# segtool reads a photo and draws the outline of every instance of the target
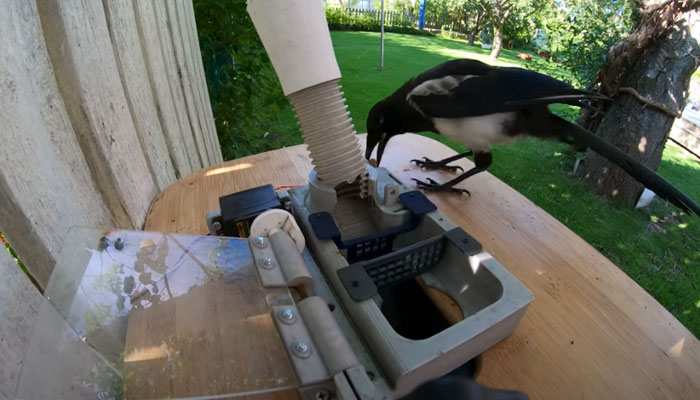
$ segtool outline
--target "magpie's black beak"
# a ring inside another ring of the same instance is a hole
[[[381,161],[384,149],[389,138],[383,125],[384,113],[384,101],[381,101],[373,106],[368,115],[367,124],[367,140],[366,145],[365,158],[369,161],[375,147],[377,147],[376,166],[378,167]]]
[[[376,131],[368,130],[366,147],[365,158],[369,161],[375,147],[377,147],[377,167],[381,162],[381,161],[386,144],[388,140],[386,133],[380,131]]]

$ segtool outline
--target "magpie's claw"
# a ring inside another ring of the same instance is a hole
[[[468,190],[460,188],[456,188],[451,186],[446,186],[445,184],[441,184],[432,179],[428,177],[425,182],[415,178],[410,178],[417,183],[418,188],[428,191],[447,192],[451,192],[461,194],[468,194],[471,198],[471,194]]]
[[[411,163],[415,162],[418,167],[429,169],[437,169],[444,170],[452,172],[456,172],[458,169],[464,172],[464,169],[460,166],[451,166],[439,161],[434,161],[426,157],[423,157],[423,160],[413,159],[410,161]]]

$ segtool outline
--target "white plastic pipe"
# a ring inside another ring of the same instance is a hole
[[[291,100],[312,159],[318,180],[322,183],[333,187],[343,182],[354,182],[364,168],[365,163],[338,81],[341,75],[335,58],[322,0],[248,0],[247,9],[279,78],[284,92]]]
[[[319,0],[248,0],[247,10],[277,73],[285,95],[289,95],[300,90],[341,77],[335,57],[325,16],[323,2]]]

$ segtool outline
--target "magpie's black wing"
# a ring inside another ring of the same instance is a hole
[[[434,73],[418,84],[408,93],[406,100],[425,116],[440,118],[455,118],[484,115],[515,110],[524,106],[539,104],[562,103],[580,105],[581,100],[605,96],[578,90],[566,83],[533,71],[517,68],[499,68],[491,67],[481,70],[471,69],[461,72],[454,65],[451,69],[451,74],[439,76]]]

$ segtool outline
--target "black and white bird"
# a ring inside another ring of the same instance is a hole
[[[368,160],[377,146],[377,166],[381,161],[384,150],[391,137],[408,132],[432,131],[464,144],[470,151],[439,161],[427,159],[411,161],[423,167],[455,171],[459,168],[447,164],[473,154],[475,167],[446,183],[439,183],[429,178],[425,181],[414,179],[421,189],[438,191],[451,191],[470,194],[466,190],[453,187],[471,176],[486,170],[492,162],[491,147],[522,139],[528,136],[558,140],[583,148],[590,148],[622,168],[638,181],[657,194],[687,212],[700,215],[700,206],[663,178],[619,149],[581,127],[551,113],[547,106],[555,102],[586,107],[591,99],[607,99],[601,95],[576,89],[564,82],[533,71],[517,68],[494,67],[475,60],[461,59],[443,63],[410,80],[391,95],[373,106],[368,115],[366,156]]]

